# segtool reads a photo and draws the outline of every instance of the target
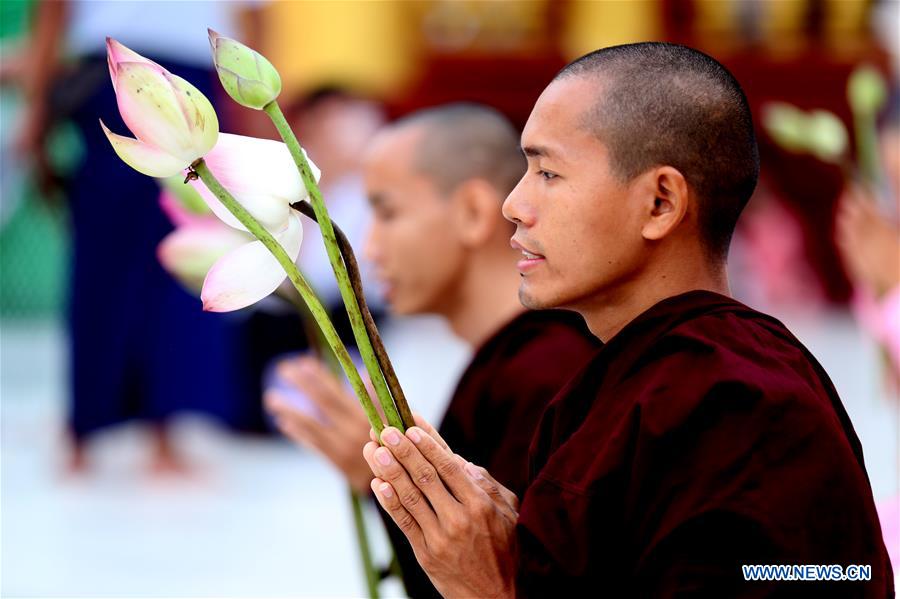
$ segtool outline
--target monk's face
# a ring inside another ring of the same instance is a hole
[[[629,185],[618,180],[611,170],[607,148],[584,123],[598,97],[597,84],[578,77],[571,77],[553,82],[540,96],[522,133],[522,146],[528,161],[528,171],[503,204],[504,216],[518,226],[512,245],[524,252],[518,267],[521,275],[520,300],[528,308],[564,307],[580,311],[599,302],[614,301],[639,269],[643,243],[638,202],[630,201]]]
[[[441,196],[433,182],[414,168],[415,151],[424,132],[421,127],[411,126],[395,130],[388,130],[378,135],[370,147],[364,166],[364,178],[368,197],[373,209],[373,219],[366,244],[366,256],[375,265],[377,275],[384,287],[385,298],[395,314],[443,313],[454,296],[454,289],[461,279],[460,272],[463,267],[464,251],[454,230],[448,199]]]

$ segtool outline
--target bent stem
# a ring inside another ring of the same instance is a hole
[[[348,272],[354,294],[358,300],[367,333],[372,343],[380,367],[392,395],[401,420],[407,428],[414,425],[414,419],[397,376],[367,304],[363,291],[359,266],[352,248],[347,237],[336,223],[332,220],[332,224],[340,251]],[[301,201],[292,205],[298,211],[312,220],[317,221],[317,217],[312,206],[307,201]]]
[[[364,320],[336,239],[335,233],[322,196],[305,156],[296,137],[286,120],[277,102],[273,101],[265,106],[263,110],[269,116],[289,150],[309,194],[325,245],[351,325],[359,351],[368,371],[375,391],[389,424],[401,430],[413,424],[403,422],[394,403],[397,398],[392,396],[387,386],[385,377],[380,368],[372,343],[366,330]]]
[[[321,330],[325,340],[336,356],[361,404],[372,427],[378,434],[383,428],[383,424],[369,396],[364,383],[323,306],[297,267],[279,243],[218,181],[203,160],[199,159],[192,166],[197,175],[222,204],[267,248],[278,261],[308,307],[310,312]]]

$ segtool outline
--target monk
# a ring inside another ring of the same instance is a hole
[[[446,317],[453,331],[476,350],[453,394],[440,427],[441,434],[466,458],[488,466],[501,483],[521,494],[527,481],[527,451],[540,416],[552,397],[600,347],[578,314],[560,311],[526,311],[517,299],[518,277],[515,267],[519,254],[508,246],[513,226],[502,217],[501,203],[525,171],[525,161],[518,148],[518,133],[504,117],[490,108],[473,104],[453,104],[413,113],[380,132],[370,145],[364,165],[364,182],[374,215],[365,251],[385,285],[385,296],[391,311],[398,315],[431,313]],[[368,492],[371,473],[359,450],[368,438],[369,425],[357,402],[320,363],[307,359],[282,364],[281,373],[313,400],[325,417],[324,423],[298,410],[271,391],[266,399],[283,432],[297,442],[312,447],[339,468],[354,488]],[[401,532],[386,518],[409,595],[416,598],[438,596]]]
[[[597,50],[564,67],[539,98],[520,138],[529,169],[503,204],[504,215],[518,226],[511,244],[521,252],[519,298],[529,308],[563,307],[580,313],[605,346],[550,403],[531,446],[529,485],[519,498],[483,468],[468,463],[425,422],[403,434],[390,427],[364,449],[379,502],[409,538],[419,562],[444,597],[627,597],[893,596],[893,582],[859,442],[835,389],[818,363],[781,323],[729,298],[725,264],[733,227],[757,183],[759,159],[749,107],[737,80],[716,60],[686,47],[660,43],[644,43]],[[752,581],[754,565],[799,566],[768,577],[781,579]]]

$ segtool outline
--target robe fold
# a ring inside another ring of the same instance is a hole
[[[517,593],[529,597],[670,597],[674,596],[733,597],[786,596],[893,597],[892,572],[884,546],[859,441],[835,389],[820,365],[780,322],[719,294],[695,291],[664,300],[640,315],[613,337],[551,403],[543,417],[529,452],[529,485],[521,503],[517,535]],[[741,566],[770,564],[871,565],[870,582],[745,582]]]

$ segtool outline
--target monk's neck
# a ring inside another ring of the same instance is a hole
[[[518,299],[519,276],[514,266],[514,256],[512,263],[506,251],[497,256],[482,256],[465,270],[453,300],[444,307],[443,314],[454,333],[473,347],[478,347],[507,323],[525,310]]]
[[[649,269],[630,280],[593,298],[588,304],[577,309],[583,316],[591,332],[601,340],[607,342],[639,315],[661,301],[691,291],[704,290],[730,296],[730,291],[724,264],[719,267],[710,266],[700,263],[693,267],[675,266]]]

